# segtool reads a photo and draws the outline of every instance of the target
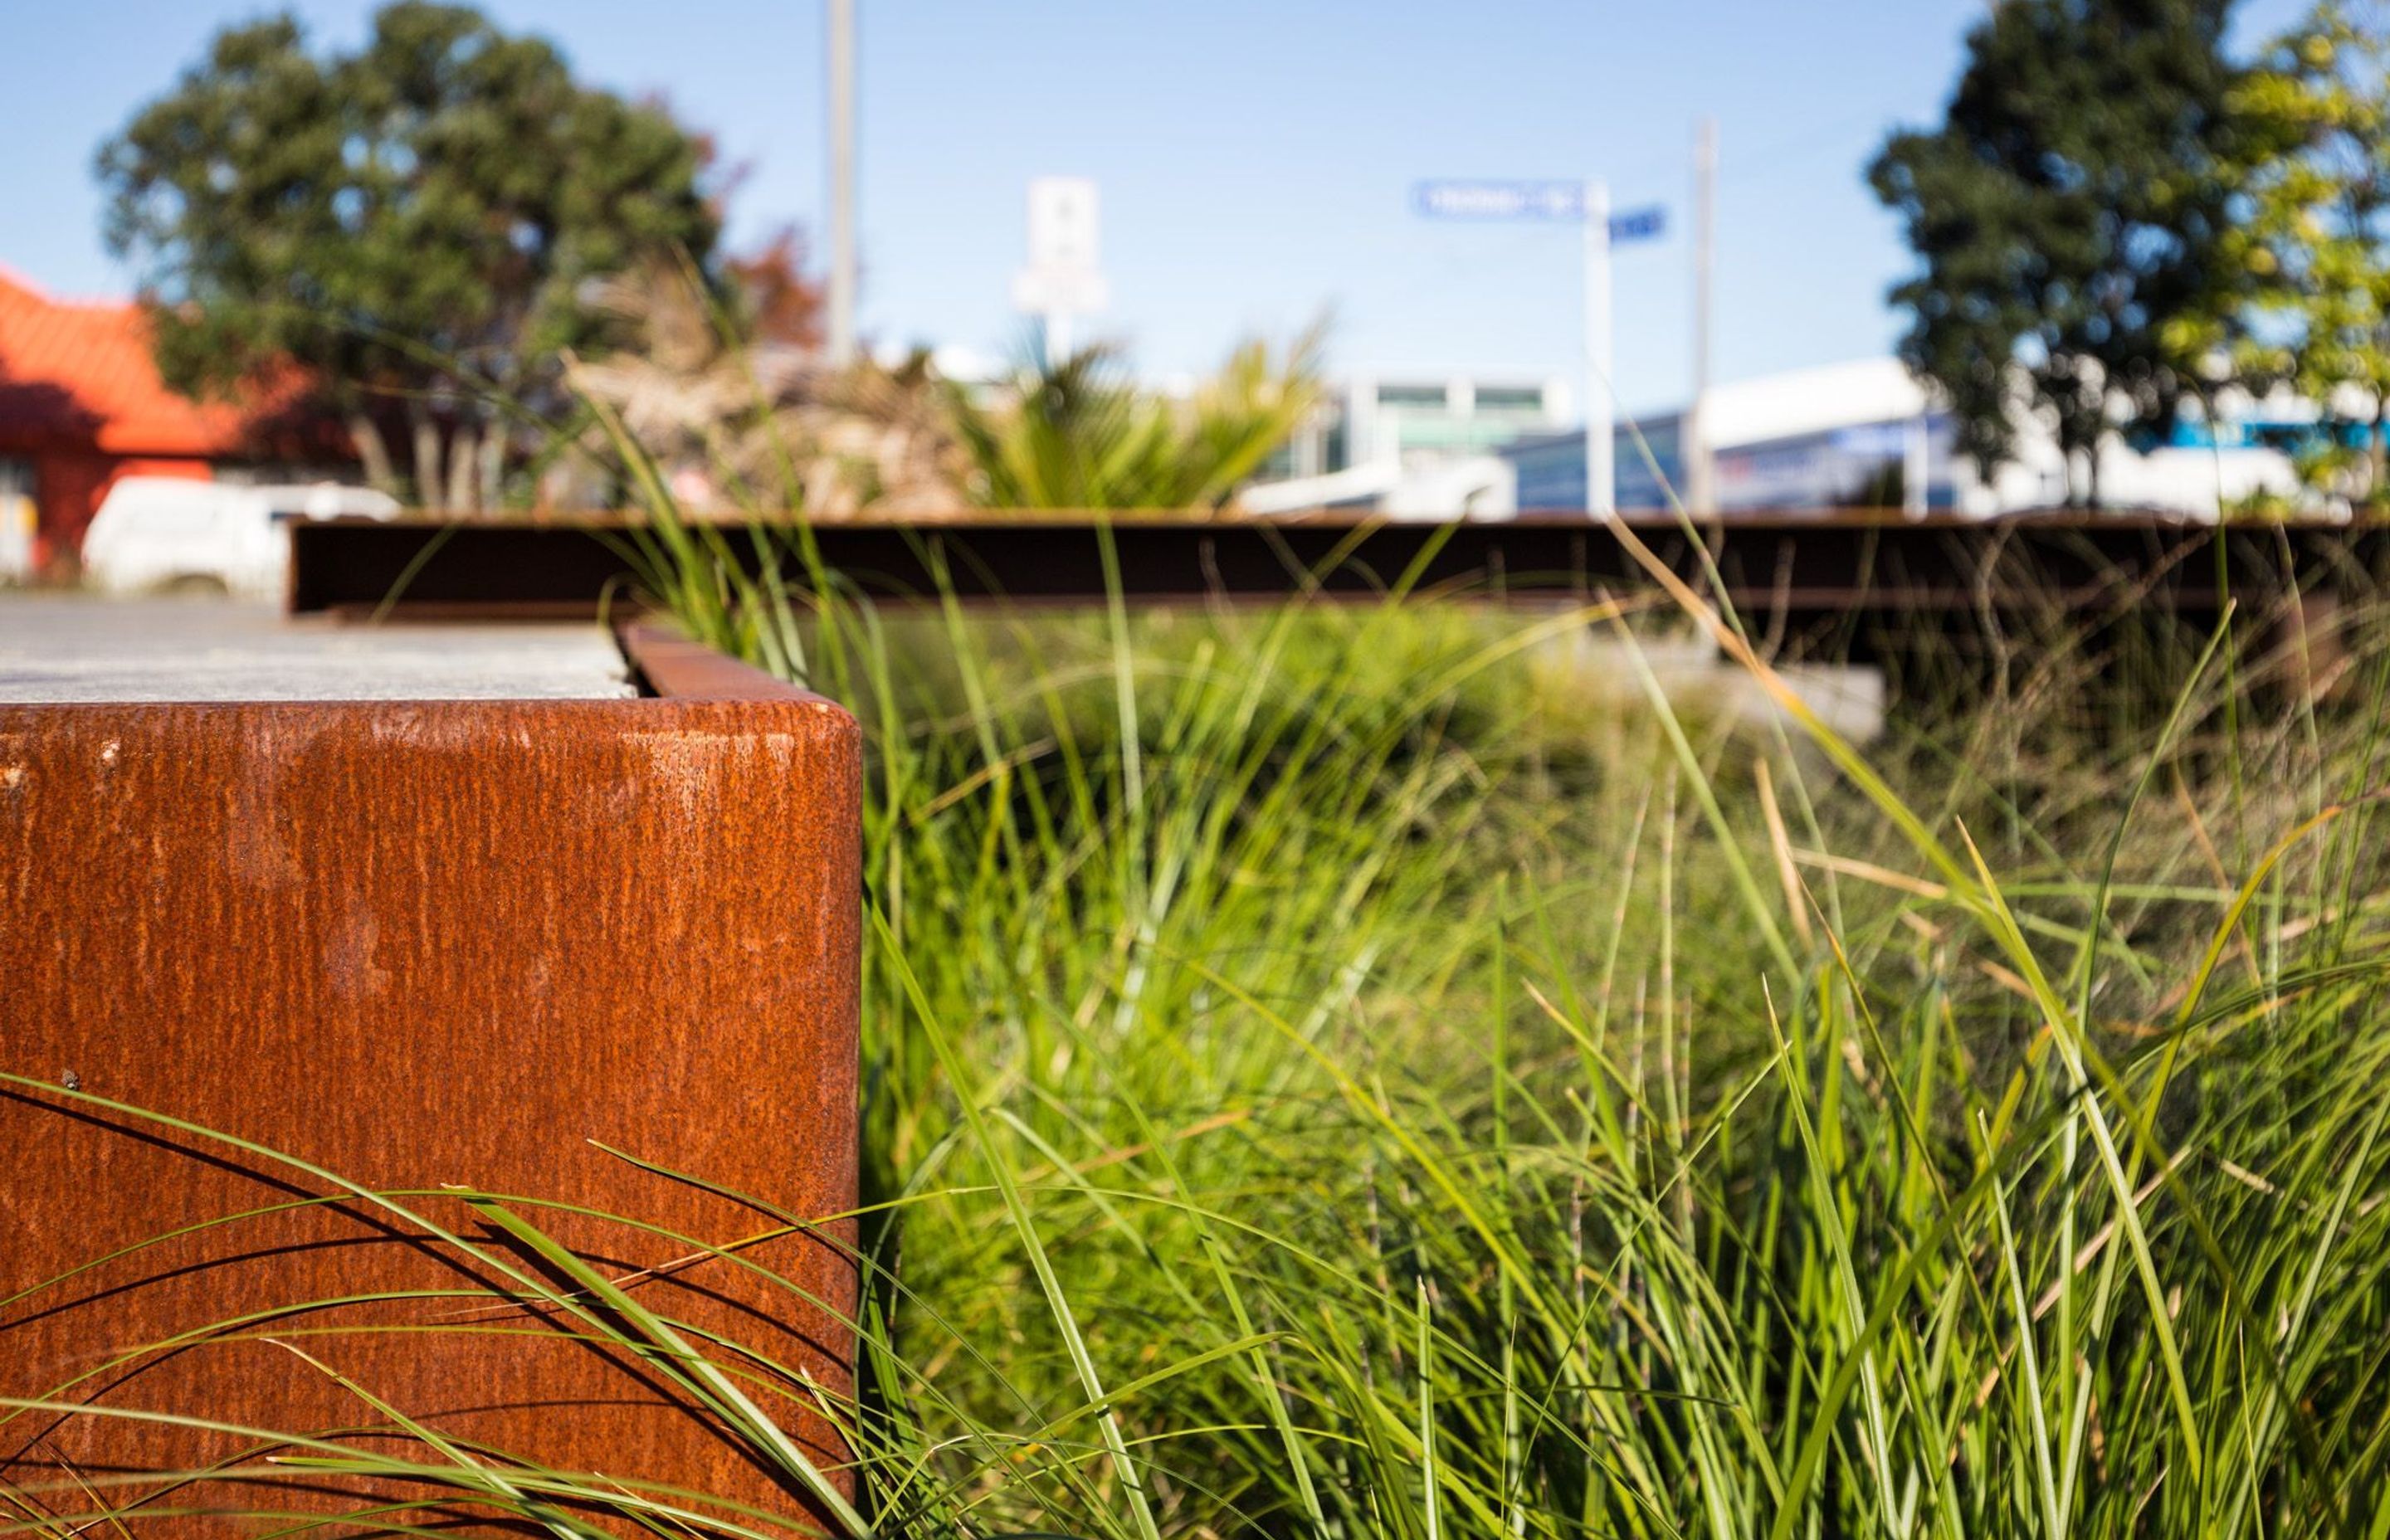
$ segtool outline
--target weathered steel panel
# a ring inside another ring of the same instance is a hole
[[[842,1214],[854,1200],[859,752],[856,726],[838,707],[747,674],[755,688],[700,699],[0,706],[0,1069],[205,1125],[387,1191],[461,1236],[494,1235],[443,1187],[451,1183],[617,1212],[717,1247],[775,1228],[758,1210],[614,1160],[601,1142],[809,1217]],[[0,1392],[287,1431],[371,1428],[384,1417],[288,1349],[297,1348],[443,1432],[553,1465],[725,1495],[795,1515],[804,1506],[655,1372],[580,1339],[571,1319],[471,1297],[505,1281],[363,1200],[284,1208],[113,1256],[178,1227],[338,1193],[325,1180],[225,1144],[44,1090],[0,1086]],[[528,1205],[520,1211],[634,1286],[648,1309],[739,1342],[842,1396],[850,1384],[854,1278],[844,1224],[761,1242],[741,1254],[792,1279],[810,1304],[681,1239]],[[240,1458],[249,1440],[137,1421],[19,1412],[0,1422],[0,1481],[29,1483]],[[752,1392],[825,1463],[842,1458],[834,1430],[756,1361]],[[162,1506],[305,1506],[353,1498],[213,1480],[163,1495]]]

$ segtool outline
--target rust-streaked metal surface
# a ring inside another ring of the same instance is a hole
[[[617,699],[0,706],[0,1068],[267,1144],[372,1187],[420,1190],[419,1212],[472,1237],[485,1228],[440,1187],[452,1183],[616,1211],[716,1246],[773,1229],[755,1210],[610,1159],[600,1142],[813,1217],[843,1214],[854,1198],[860,745],[846,712],[732,665],[687,697]],[[0,1086],[0,1391],[287,1431],[370,1428],[383,1418],[269,1337],[279,1338],[443,1432],[558,1466],[712,1492],[801,1517],[806,1506],[644,1367],[573,1338],[571,1322],[470,1298],[493,1280],[361,1200],[289,1207],[108,1258],[178,1227],[333,1193],[326,1182],[232,1148],[45,1091]],[[622,1225],[526,1206],[560,1238],[628,1278],[648,1308],[741,1342],[842,1396],[851,1383],[854,1280],[845,1224],[763,1242],[743,1254],[792,1278],[816,1303],[799,1303],[716,1256]],[[0,1425],[0,1482],[27,1485],[235,1458],[247,1441],[137,1421],[18,1413]],[[356,1501],[356,1490],[264,1489],[216,1479],[163,1495],[164,1507],[323,1507]],[[842,1457],[834,1431],[799,1398],[750,1385],[824,1464]],[[170,1533],[242,1534],[259,1527],[212,1516],[170,1521]],[[665,693],[679,677],[651,653],[641,671]],[[406,1290],[422,1298],[289,1307]]]

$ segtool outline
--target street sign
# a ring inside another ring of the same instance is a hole
[[[1069,176],[1043,176],[1032,179],[1028,190],[1028,227],[1029,266],[1034,270],[1092,272],[1099,268],[1098,188],[1091,179]]]
[[[1029,263],[1013,277],[1012,297],[1017,309],[1043,317],[1045,351],[1050,361],[1069,356],[1072,317],[1101,311],[1109,303],[1109,289],[1099,266],[1098,195],[1095,183],[1083,177],[1046,176],[1031,180],[1028,196]]]
[[[1523,181],[1436,180],[1417,183],[1413,198],[1418,212],[1432,218],[1509,219],[1532,218],[1574,221],[1584,218],[1586,187],[1583,181]]]
[[[1414,208],[1425,217],[1449,219],[1520,219],[1578,222],[1587,218],[1587,183],[1569,180],[1444,180],[1420,181],[1413,188]],[[1613,244],[1655,237],[1665,230],[1664,207],[1651,205],[1609,216],[1609,235]]]
[[[1665,232],[1665,209],[1659,205],[1650,205],[1611,216],[1609,227],[1610,239],[1613,245],[1650,238],[1654,238]]]
[[[1011,298],[1015,309],[1030,315],[1050,316],[1059,314],[1085,314],[1102,311],[1109,302],[1109,284],[1102,274],[1087,269],[1031,267],[1017,271],[1011,284]]]
[[[1585,312],[1587,389],[1585,433],[1588,508],[1600,517],[1615,515],[1614,408],[1612,374],[1611,252],[1614,245],[1657,237],[1665,228],[1664,208],[1654,204],[1613,214],[1605,184],[1598,180],[1480,180],[1441,179],[1415,183],[1412,201],[1417,212],[1429,218],[1477,220],[1542,220],[1576,223],[1583,226],[1585,246]]]

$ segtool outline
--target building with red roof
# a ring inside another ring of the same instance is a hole
[[[15,274],[0,268],[0,502],[11,492],[30,497],[36,510],[33,562],[37,571],[53,575],[71,570],[84,529],[115,480],[129,475],[212,478],[221,467],[255,463],[263,456],[257,412],[230,403],[197,403],[167,388],[153,363],[148,320],[134,302],[60,302]]]

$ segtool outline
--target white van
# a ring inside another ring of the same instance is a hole
[[[170,590],[212,591],[268,599],[280,597],[289,559],[287,524],[295,520],[353,517],[388,520],[401,511],[397,501],[378,491],[328,482],[312,485],[251,485],[158,477],[127,477],[113,484],[84,535],[81,552],[86,583],[102,591],[122,594]]]

